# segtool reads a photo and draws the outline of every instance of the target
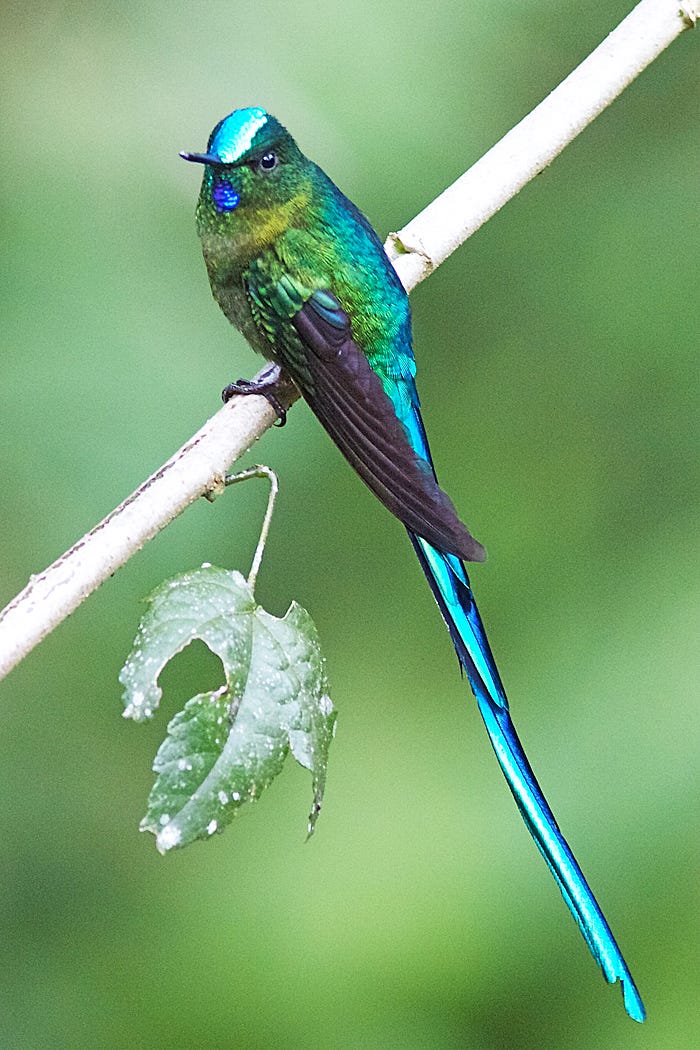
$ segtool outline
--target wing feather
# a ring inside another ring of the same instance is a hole
[[[254,284],[250,292],[266,331],[275,330],[274,354],[296,383],[310,407],[352,467],[390,512],[412,531],[440,550],[473,561],[483,561],[486,553],[458,517],[449,497],[439,488],[431,465],[416,453],[379,376],[373,370],[368,359],[353,339],[350,321],[333,294],[326,290],[301,294],[295,303],[290,297],[289,281],[275,293],[268,279]],[[291,304],[300,308],[291,312]]]

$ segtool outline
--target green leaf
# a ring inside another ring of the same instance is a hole
[[[259,606],[242,574],[208,566],[167,581],[151,595],[132,650],[120,674],[124,690],[125,716],[138,721],[151,718],[163,694],[156,681],[167,662],[195,639],[200,639],[222,660],[225,682],[220,689],[193,697],[168,725],[168,734],[154,760],[155,781],[141,828],[155,833],[157,847],[162,853],[222,830],[244,803],[254,800],[279,772],[290,749],[297,761],[312,773],[314,794],[308,829],[312,834],[323,796],[329,747],[334,731],[336,715],[327,691],[325,669],[315,625],[306,611],[293,602],[284,618],[275,618]]]

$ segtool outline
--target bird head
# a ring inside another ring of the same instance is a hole
[[[261,232],[267,229],[273,234],[289,225],[295,213],[304,207],[311,194],[312,165],[304,156],[287,130],[271,115],[261,108],[251,107],[234,111],[217,124],[210,135],[205,153],[181,152],[182,159],[205,165],[197,213],[200,232],[243,234],[246,228],[254,226]]]

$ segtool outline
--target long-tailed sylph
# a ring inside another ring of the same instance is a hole
[[[196,219],[213,294],[228,319],[240,330],[252,346],[277,366],[264,384],[233,383],[225,393],[258,391],[273,399],[280,369],[290,378],[345,457],[384,505],[405,525],[469,681],[499,763],[524,819],[607,982],[621,981],[626,1011],[638,1022],[646,1015],[637,988],[607,923],[541,791],[511,721],[506,696],[472,592],[463,561],[482,561],[486,553],[459,519],[449,498],[439,488],[419,408],[407,294],[369,222],[317,165],[304,156],[284,126],[261,108],[236,109],[213,129],[205,153],[182,153],[183,158],[205,165]]]

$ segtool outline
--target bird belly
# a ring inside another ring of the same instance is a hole
[[[264,335],[255,323],[251,310],[249,299],[240,275],[232,275],[227,279],[218,274],[214,277],[210,269],[209,273],[213,296],[227,318],[241,333],[254,350],[270,360],[275,360],[272,344]]]

